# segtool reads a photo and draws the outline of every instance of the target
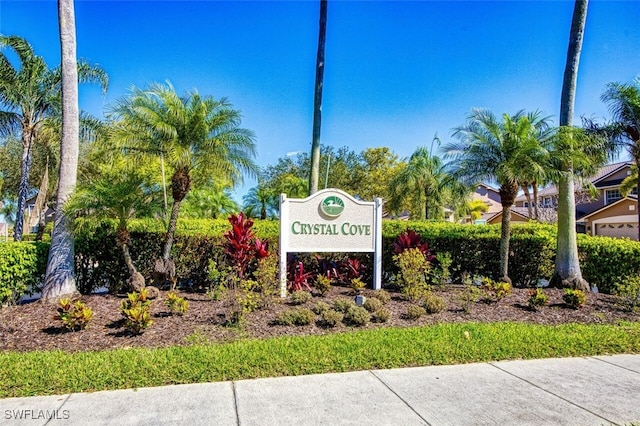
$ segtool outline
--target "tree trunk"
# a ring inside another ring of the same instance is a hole
[[[309,195],[317,192],[319,179],[320,155],[320,139],[321,123],[323,80],[325,57],[326,26],[327,18],[327,0],[320,0],[320,8],[319,29],[318,46],[316,64],[315,91],[314,100],[313,130],[311,154],[311,167],[309,181]]]
[[[582,277],[579,262],[577,247],[575,224],[575,198],[573,177],[574,173],[572,164],[568,164],[563,172],[558,188],[558,226],[555,271],[550,283],[553,286],[577,288],[589,292],[589,285]],[[561,98],[560,126],[572,126],[573,120],[578,68],[585,28],[588,0],[576,0],[572,20]]]
[[[637,181],[636,184],[636,188],[637,192],[636,195],[637,199],[636,203],[636,207],[638,218],[638,241],[640,241],[640,212],[639,208],[640,206],[640,202],[637,201],[640,200],[640,168],[639,168]],[[638,161],[636,158],[636,166],[639,167]]]
[[[532,184],[533,195],[534,205],[534,216],[535,220],[539,221],[540,220],[539,207],[538,190],[538,186],[537,182],[534,181]]]
[[[502,282],[507,282],[512,283],[508,276],[509,244],[510,246],[510,206],[503,206],[502,213],[501,230],[500,253],[500,276],[499,280]]]
[[[73,0],[58,0],[59,26],[60,30],[61,52],[62,86],[62,135],[60,153],[60,173],[57,196],[55,219],[42,296],[42,300],[54,302],[61,297],[77,293],[74,272],[74,243],[67,217],[62,208],[76,185],[79,146],[78,72],[77,68],[74,5]]]
[[[502,210],[501,232],[500,251],[500,274],[499,281],[511,283],[508,273],[509,250],[510,240],[510,210],[512,205],[513,205],[519,189],[518,185],[514,183],[508,183],[501,185],[499,192],[501,200]]]
[[[14,241],[21,241],[24,228],[24,209],[25,211],[28,192],[28,183],[32,157],[31,153],[35,136],[32,129],[23,130],[22,141],[22,147],[21,170],[18,194],[16,217],[14,229]]]
[[[29,218],[28,225],[29,228],[39,225],[44,221],[43,217],[46,212],[46,203],[48,196],[49,176],[48,172],[49,162],[49,157],[47,156],[44,173],[42,177],[41,182],[34,206],[33,213]],[[39,234],[40,232],[40,226],[39,228]]]
[[[121,244],[122,249],[125,262],[129,272],[130,276],[127,282],[129,289],[133,292],[138,292],[145,287],[145,280],[142,274],[138,272],[132,260],[127,244]]]
[[[589,285],[582,277],[579,262],[576,237],[575,216],[575,204],[573,176],[564,173],[558,184],[559,195],[558,202],[558,211],[566,212],[566,214],[558,215],[558,236],[555,269],[550,285],[554,287],[569,288],[576,288],[585,291],[589,291]],[[560,238],[561,229],[564,238]]]
[[[181,204],[181,201],[175,200],[174,201],[168,226],[167,233],[163,255],[163,260],[168,260],[170,257],[173,242],[180,208]]]
[[[528,216],[530,220],[534,218],[532,202],[531,201],[531,195],[529,189],[529,184],[525,183],[521,185],[521,186],[523,190],[526,201],[527,199],[527,204]]]
[[[425,190],[425,220],[428,220],[429,218],[429,191],[427,190]]]

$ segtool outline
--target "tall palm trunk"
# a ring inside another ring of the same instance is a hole
[[[309,182],[309,194],[317,193],[319,178],[320,156],[320,139],[321,123],[323,80],[325,57],[326,27],[327,17],[327,0],[320,0],[319,34],[316,67],[314,103],[313,129],[311,155],[311,166]]]
[[[30,128],[22,132],[22,148],[21,169],[17,205],[16,217],[14,231],[14,241],[21,241],[24,228],[24,211],[26,207],[26,203],[28,194],[28,183],[31,166],[32,156],[32,150],[35,137],[33,129]]]
[[[501,197],[502,213],[501,230],[500,253],[500,281],[511,283],[508,273],[509,252],[510,240],[510,220],[511,206],[513,205],[519,189],[518,185],[514,183],[508,183],[500,186],[499,192]]]
[[[539,208],[538,189],[538,185],[536,181],[532,182],[532,186],[534,205],[534,216],[535,220],[540,220]]]
[[[44,218],[46,206],[46,202],[48,197],[49,175],[48,171],[49,165],[49,155],[46,156],[45,169],[41,181],[37,197],[35,201],[33,213],[29,218],[28,225],[29,228],[39,225],[38,234],[40,234],[41,226],[44,222]]]
[[[529,184],[526,182],[521,185],[521,186],[523,190],[525,198],[527,201],[527,206],[528,216],[530,220],[534,218],[533,208],[531,198],[531,194],[529,190]]]
[[[61,51],[62,85],[62,135],[60,157],[60,172],[56,204],[55,219],[42,296],[43,300],[54,301],[65,295],[69,295],[77,292],[74,273],[74,243],[67,217],[64,213],[63,206],[76,185],[79,148],[78,74],[76,54],[76,41],[74,7],[73,0],[58,0],[58,5]]]
[[[582,277],[579,262],[576,236],[575,217],[574,173],[572,164],[567,164],[558,183],[558,226],[555,271],[550,284],[559,287],[570,287],[589,291],[589,285]],[[578,68],[585,28],[588,0],[576,0],[573,15],[562,90],[560,118],[560,126],[572,126],[573,120]]]
[[[174,200],[172,207],[171,214],[168,226],[164,249],[163,252],[163,259],[166,260],[170,259],[170,256],[177,224],[177,220],[178,218],[182,200]]]

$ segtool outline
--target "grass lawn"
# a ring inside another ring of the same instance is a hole
[[[625,353],[640,353],[640,322],[620,322],[614,324],[567,324],[554,326],[508,322],[443,324],[403,328],[384,328],[315,336],[298,336],[243,340],[221,344],[198,344],[151,349],[143,348],[66,353],[62,351],[0,352],[0,398],[156,386],[183,383],[207,382],[281,376],[432,365],[454,364],[497,360],[599,355]]]

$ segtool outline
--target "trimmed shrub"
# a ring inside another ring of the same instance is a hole
[[[383,308],[383,303],[379,300],[378,299],[369,297],[365,301],[363,305],[364,308],[368,311],[373,313],[374,312],[382,308]]]
[[[300,291],[295,291],[289,296],[291,304],[297,305],[301,305],[306,303],[312,299],[312,295],[311,293],[307,291],[299,290]]]
[[[422,305],[427,313],[432,314],[438,313],[444,311],[446,308],[446,304],[445,300],[441,297],[430,292],[424,295],[424,300]]]
[[[359,327],[368,324],[370,320],[370,314],[365,308],[357,306],[351,306],[344,315],[344,321],[346,324]]]
[[[390,318],[391,316],[391,312],[387,308],[381,307],[380,308],[373,312],[371,316],[371,321],[375,323],[383,323],[387,322]]]
[[[623,309],[629,312],[635,311],[640,305],[640,277],[636,275],[628,277],[621,282],[616,288],[615,293],[619,300],[619,303]]]
[[[22,297],[39,291],[44,280],[44,276],[49,247],[49,243],[35,242],[6,242],[0,244],[0,306],[7,304],[12,304],[16,302]]]
[[[313,310],[313,312],[319,315],[331,309],[328,303],[321,301],[316,303],[312,310]]]
[[[409,305],[407,308],[406,315],[409,320],[416,320],[426,314],[426,311],[424,307],[417,305]]]
[[[327,327],[334,327],[338,324],[344,320],[344,314],[333,309],[325,310],[321,315],[322,319],[321,321],[321,325]]]
[[[369,293],[368,296],[369,298],[373,298],[377,299],[381,301],[383,305],[385,305],[389,303],[391,299],[391,297],[389,293],[383,289],[379,289],[381,290],[376,290]]]
[[[315,314],[311,310],[304,308],[299,308],[291,310],[283,311],[276,316],[275,323],[279,325],[291,325],[302,326],[311,324],[315,318]]]
[[[356,307],[355,303],[351,300],[345,299],[335,299],[333,309],[339,312],[345,313],[350,309],[353,307]]]

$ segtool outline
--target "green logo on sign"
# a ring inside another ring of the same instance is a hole
[[[345,206],[343,201],[340,197],[336,196],[329,196],[323,200],[321,204],[321,208],[322,212],[328,216],[332,217],[336,217],[340,215],[343,211]]]

